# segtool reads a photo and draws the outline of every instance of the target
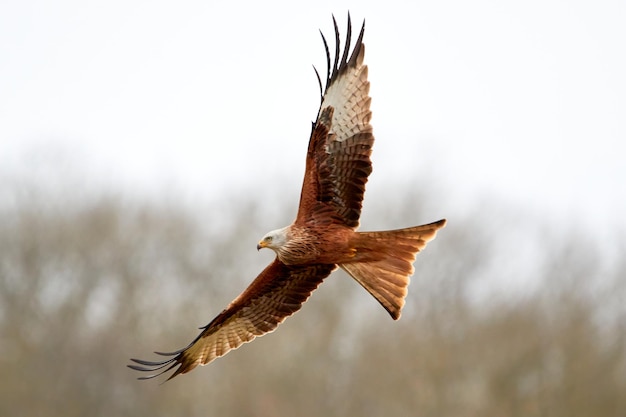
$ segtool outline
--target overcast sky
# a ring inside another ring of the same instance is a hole
[[[220,2],[205,1],[5,1],[0,4],[0,174],[72,169],[89,178],[119,189],[151,192],[166,187],[213,198],[224,188],[236,189],[251,184],[271,190],[273,180],[286,176],[297,196],[311,123],[319,106],[318,85],[311,65],[325,71],[325,58],[318,28],[331,37],[333,12],[344,35],[347,9],[357,27],[366,18],[366,62],[369,67],[375,137],[374,170],[367,196],[391,182],[444,185],[460,204],[491,194],[551,216],[584,219],[589,222],[622,219],[626,205],[626,1],[410,1]]]

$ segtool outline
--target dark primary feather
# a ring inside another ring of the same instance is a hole
[[[362,41],[363,39],[365,22],[363,22],[362,27],[349,60],[347,59],[351,42],[352,27],[350,15],[348,13],[348,18],[346,40],[341,63],[339,65],[339,57],[341,46],[340,34],[335,17],[333,15],[333,23],[335,34],[335,53],[332,68],[331,63],[330,49],[324,34],[320,31],[323,42],[326,55],[327,66],[325,87],[322,91],[322,100],[324,94],[337,78],[341,71],[349,67],[355,67],[357,58],[361,52],[363,45]],[[314,67],[318,79],[320,83],[320,88],[322,88],[321,79],[317,71]]]

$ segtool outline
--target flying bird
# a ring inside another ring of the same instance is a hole
[[[368,73],[367,66],[363,64],[365,49],[363,43],[364,23],[350,55],[351,23],[348,15],[346,42],[341,56],[340,34],[334,16],[335,52],[332,65],[327,41],[322,34],[327,60],[325,88],[316,69],[321,95],[321,103],[316,120],[313,124],[306,157],[306,167],[297,215],[292,225],[268,233],[258,242],[257,249],[268,248],[276,252],[276,257],[241,294],[210,322],[187,347],[173,352],[154,352],[167,358],[160,361],[133,359],[132,369],[152,374],[138,379],[151,379],[175,368],[169,379],[209,363],[259,336],[272,332],[289,316],[298,311],[316,288],[338,267],[344,270],[366,289],[387,311],[396,320],[400,318],[416,256],[446,223],[445,219],[424,225],[389,231],[357,232],[365,186],[372,169],[370,157],[374,140],[371,118]]]

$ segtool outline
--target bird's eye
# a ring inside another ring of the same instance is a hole
[[[271,242],[273,238],[272,236],[266,236],[264,240],[267,242]]]

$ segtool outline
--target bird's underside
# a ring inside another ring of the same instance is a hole
[[[149,379],[175,369],[169,379],[212,361],[258,336],[271,332],[289,316],[296,312],[325,278],[337,267],[342,268],[376,298],[395,320],[400,317],[416,256],[447,222],[442,220],[429,224],[390,231],[357,232],[366,182],[372,169],[370,157],[374,140],[370,123],[371,115],[367,68],[364,64],[363,26],[350,55],[351,23],[348,15],[346,43],[341,57],[339,31],[333,17],[336,48],[332,65],[326,39],[322,36],[326,51],[328,67],[319,113],[313,126],[307,152],[306,167],[298,212],[295,221],[290,226],[270,232],[259,242],[257,248],[270,248],[276,252],[276,259],[234,300],[185,348],[172,352],[155,352],[167,358],[159,361],[134,360],[130,368],[151,374],[139,379]]]

